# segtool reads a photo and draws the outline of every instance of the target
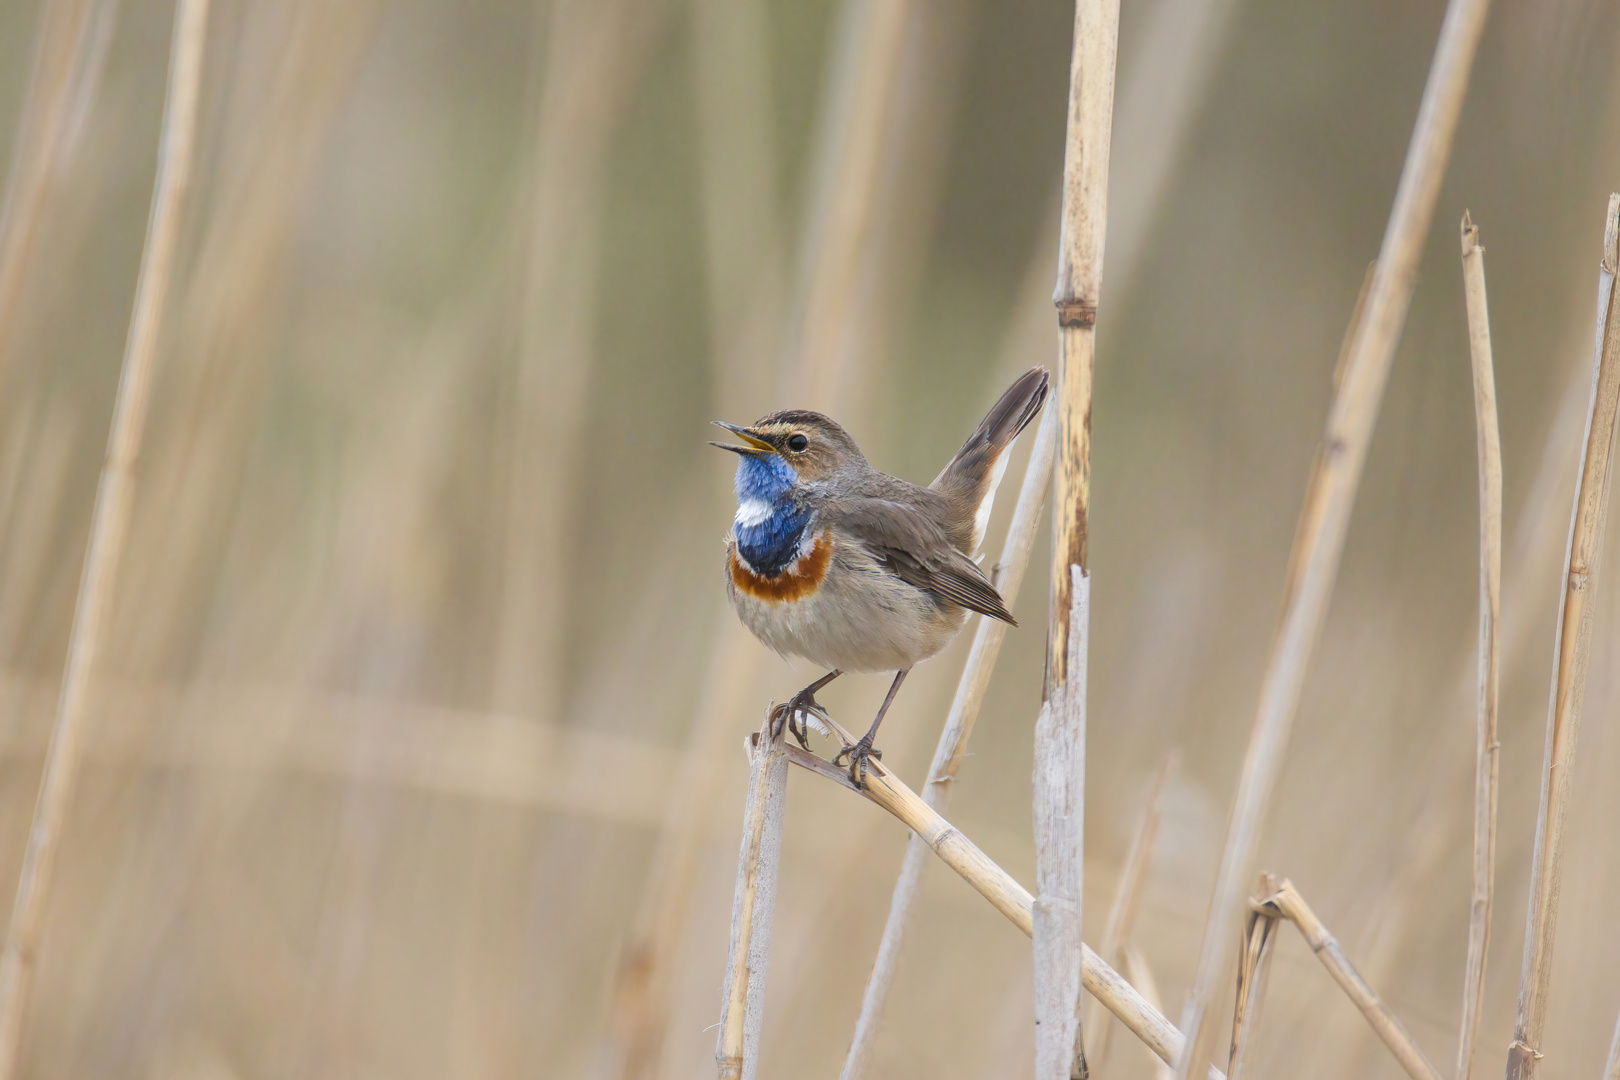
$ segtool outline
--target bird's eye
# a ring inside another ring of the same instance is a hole
[[[789,449],[794,452],[803,452],[808,448],[809,440],[802,434],[794,434],[788,439],[786,444]]]

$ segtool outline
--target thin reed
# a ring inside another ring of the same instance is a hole
[[[1099,954],[1109,963],[1119,965],[1123,963],[1145,889],[1158,835],[1166,790],[1179,771],[1181,752],[1172,749],[1162,760],[1149,785],[1141,815],[1126,855],[1100,943]],[[1111,1029],[1098,1002],[1094,999],[1086,1003],[1081,1027],[1085,1034],[1087,1058],[1100,1067],[1105,1064]]]
[[[72,112],[85,110],[98,85],[106,54],[106,33],[97,34],[97,9],[117,0],[53,0],[43,5],[26,99],[17,132],[0,217],[0,376],[5,373],[14,343],[14,322],[36,245],[77,150],[75,137],[82,129]],[[103,9],[100,21],[105,25],[112,13]]]
[[[775,725],[774,711],[747,741],[750,775],[732,914],[731,933],[716,1053],[719,1080],[751,1080],[758,1075],[764,997],[781,857],[781,840],[786,794],[787,762],[782,741],[783,729]]]
[[[1479,230],[1465,211],[1461,227],[1462,257],[1474,394],[1478,455],[1479,511],[1479,617],[1473,877],[1462,1015],[1455,1073],[1456,1080],[1469,1080],[1484,1006],[1485,972],[1493,910],[1499,775],[1498,706],[1500,671],[1499,624],[1502,545],[1502,465],[1484,264]]]
[[[161,322],[174,271],[175,249],[192,170],[209,0],[178,0],[175,8],[164,116],[149,218],[105,458],[100,479],[52,731],[0,966],[0,1079],[9,1080],[19,1072],[24,1031],[63,829],[71,808],[87,736],[91,684],[109,610],[116,591],[133,505],[136,465],[147,417]]]
[[[1200,957],[1180,1025],[1196,1055],[1214,988],[1226,982],[1232,951],[1232,939],[1257,855],[1259,840],[1283,763],[1307,670],[1326,615],[1357,490],[1385,386],[1411,298],[1417,265],[1446,168],[1489,0],[1450,0],[1363,312],[1356,321],[1307,489],[1286,577],[1282,613],[1262,683],[1259,705],[1237,790],[1203,934]],[[1191,1059],[1177,1063],[1177,1080],[1187,1080]]]
[[[1592,612],[1588,601],[1595,587],[1609,495],[1610,463],[1620,411],[1620,303],[1615,302],[1615,278],[1620,269],[1620,194],[1610,195],[1603,236],[1591,396],[1572,513],[1559,613],[1555,628],[1553,672],[1533,857],[1523,959],[1513,1037],[1507,1060],[1507,1080],[1525,1080],[1535,1074],[1544,1055],[1541,1049],[1552,976],[1552,955],[1560,895],[1564,836],[1591,648]]]

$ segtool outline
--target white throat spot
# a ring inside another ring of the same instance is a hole
[[[734,520],[735,524],[742,527],[752,527],[763,523],[774,517],[775,509],[770,503],[763,500],[750,498],[739,504]]]

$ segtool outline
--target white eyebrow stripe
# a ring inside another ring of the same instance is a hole
[[[734,520],[735,525],[747,527],[758,525],[774,517],[775,509],[770,503],[760,499],[747,499],[739,504]]]

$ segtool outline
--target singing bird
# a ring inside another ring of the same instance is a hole
[[[926,488],[875,470],[843,427],[821,413],[802,410],[777,411],[746,427],[715,421],[743,442],[712,444],[740,455],[734,485],[739,504],[726,545],[726,589],[739,618],[756,637],[781,655],[804,658],[832,670],[793,696],[779,716],[803,747],[813,714],[825,715],[814,694],[844,672],[897,672],[883,703],[866,734],[833,758],[836,765],[848,758],[851,781],[864,785],[868,758],[882,759],[872,742],[909,669],[945,649],[972,610],[1017,626],[998,592],[975,560],[1012,442],[1040,410],[1048,391],[1049,373],[1037,367],[1021,376],[1001,397],[935,480]]]

